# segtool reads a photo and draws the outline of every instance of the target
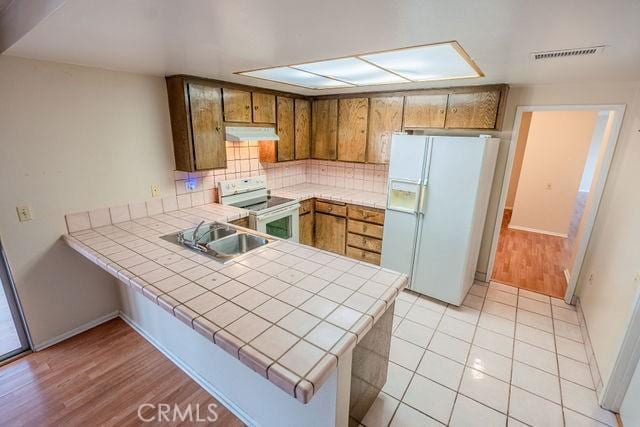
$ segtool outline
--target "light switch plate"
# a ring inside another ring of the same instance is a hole
[[[16,207],[19,220],[21,222],[31,221],[32,219],[32,214],[29,206],[18,206]]]

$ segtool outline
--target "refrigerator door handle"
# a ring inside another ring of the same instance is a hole
[[[424,212],[425,202],[427,195],[427,185],[426,183],[422,185],[421,185],[419,201],[419,205],[417,211],[420,216],[424,217]]]

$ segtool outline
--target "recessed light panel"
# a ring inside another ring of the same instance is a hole
[[[244,75],[293,85],[316,89],[350,87],[351,85],[347,83],[303,71],[289,67],[279,67],[238,73]]]
[[[412,81],[422,81],[461,78],[480,77],[480,73],[472,66],[470,60],[456,42],[405,49],[359,56],[369,62],[398,74]]]
[[[292,67],[319,75],[325,76],[356,85],[375,85],[407,82],[408,80],[355,57],[344,58],[296,65]]]

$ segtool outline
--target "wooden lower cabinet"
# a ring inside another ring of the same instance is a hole
[[[229,222],[232,224],[246,228],[250,228],[250,224],[249,217],[247,216]]]
[[[348,257],[367,262],[373,264],[380,265],[381,254],[377,253],[368,251],[356,248],[351,246],[347,246],[346,253]]]
[[[345,217],[340,217],[319,212],[316,212],[315,217],[315,247],[319,249],[330,251],[341,255],[345,255],[346,233],[346,225],[347,221]]]

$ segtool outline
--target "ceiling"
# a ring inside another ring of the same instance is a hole
[[[155,75],[190,74],[306,94],[346,93],[373,90],[495,83],[526,84],[602,81],[637,81],[640,77],[640,0],[535,0],[325,0],[321,1],[289,0],[109,0],[68,0],[7,50],[5,54]],[[234,75],[237,71],[312,61],[456,39],[487,76],[483,78],[342,89],[311,90]],[[607,45],[600,55],[531,62],[530,53],[536,51],[591,46]]]

